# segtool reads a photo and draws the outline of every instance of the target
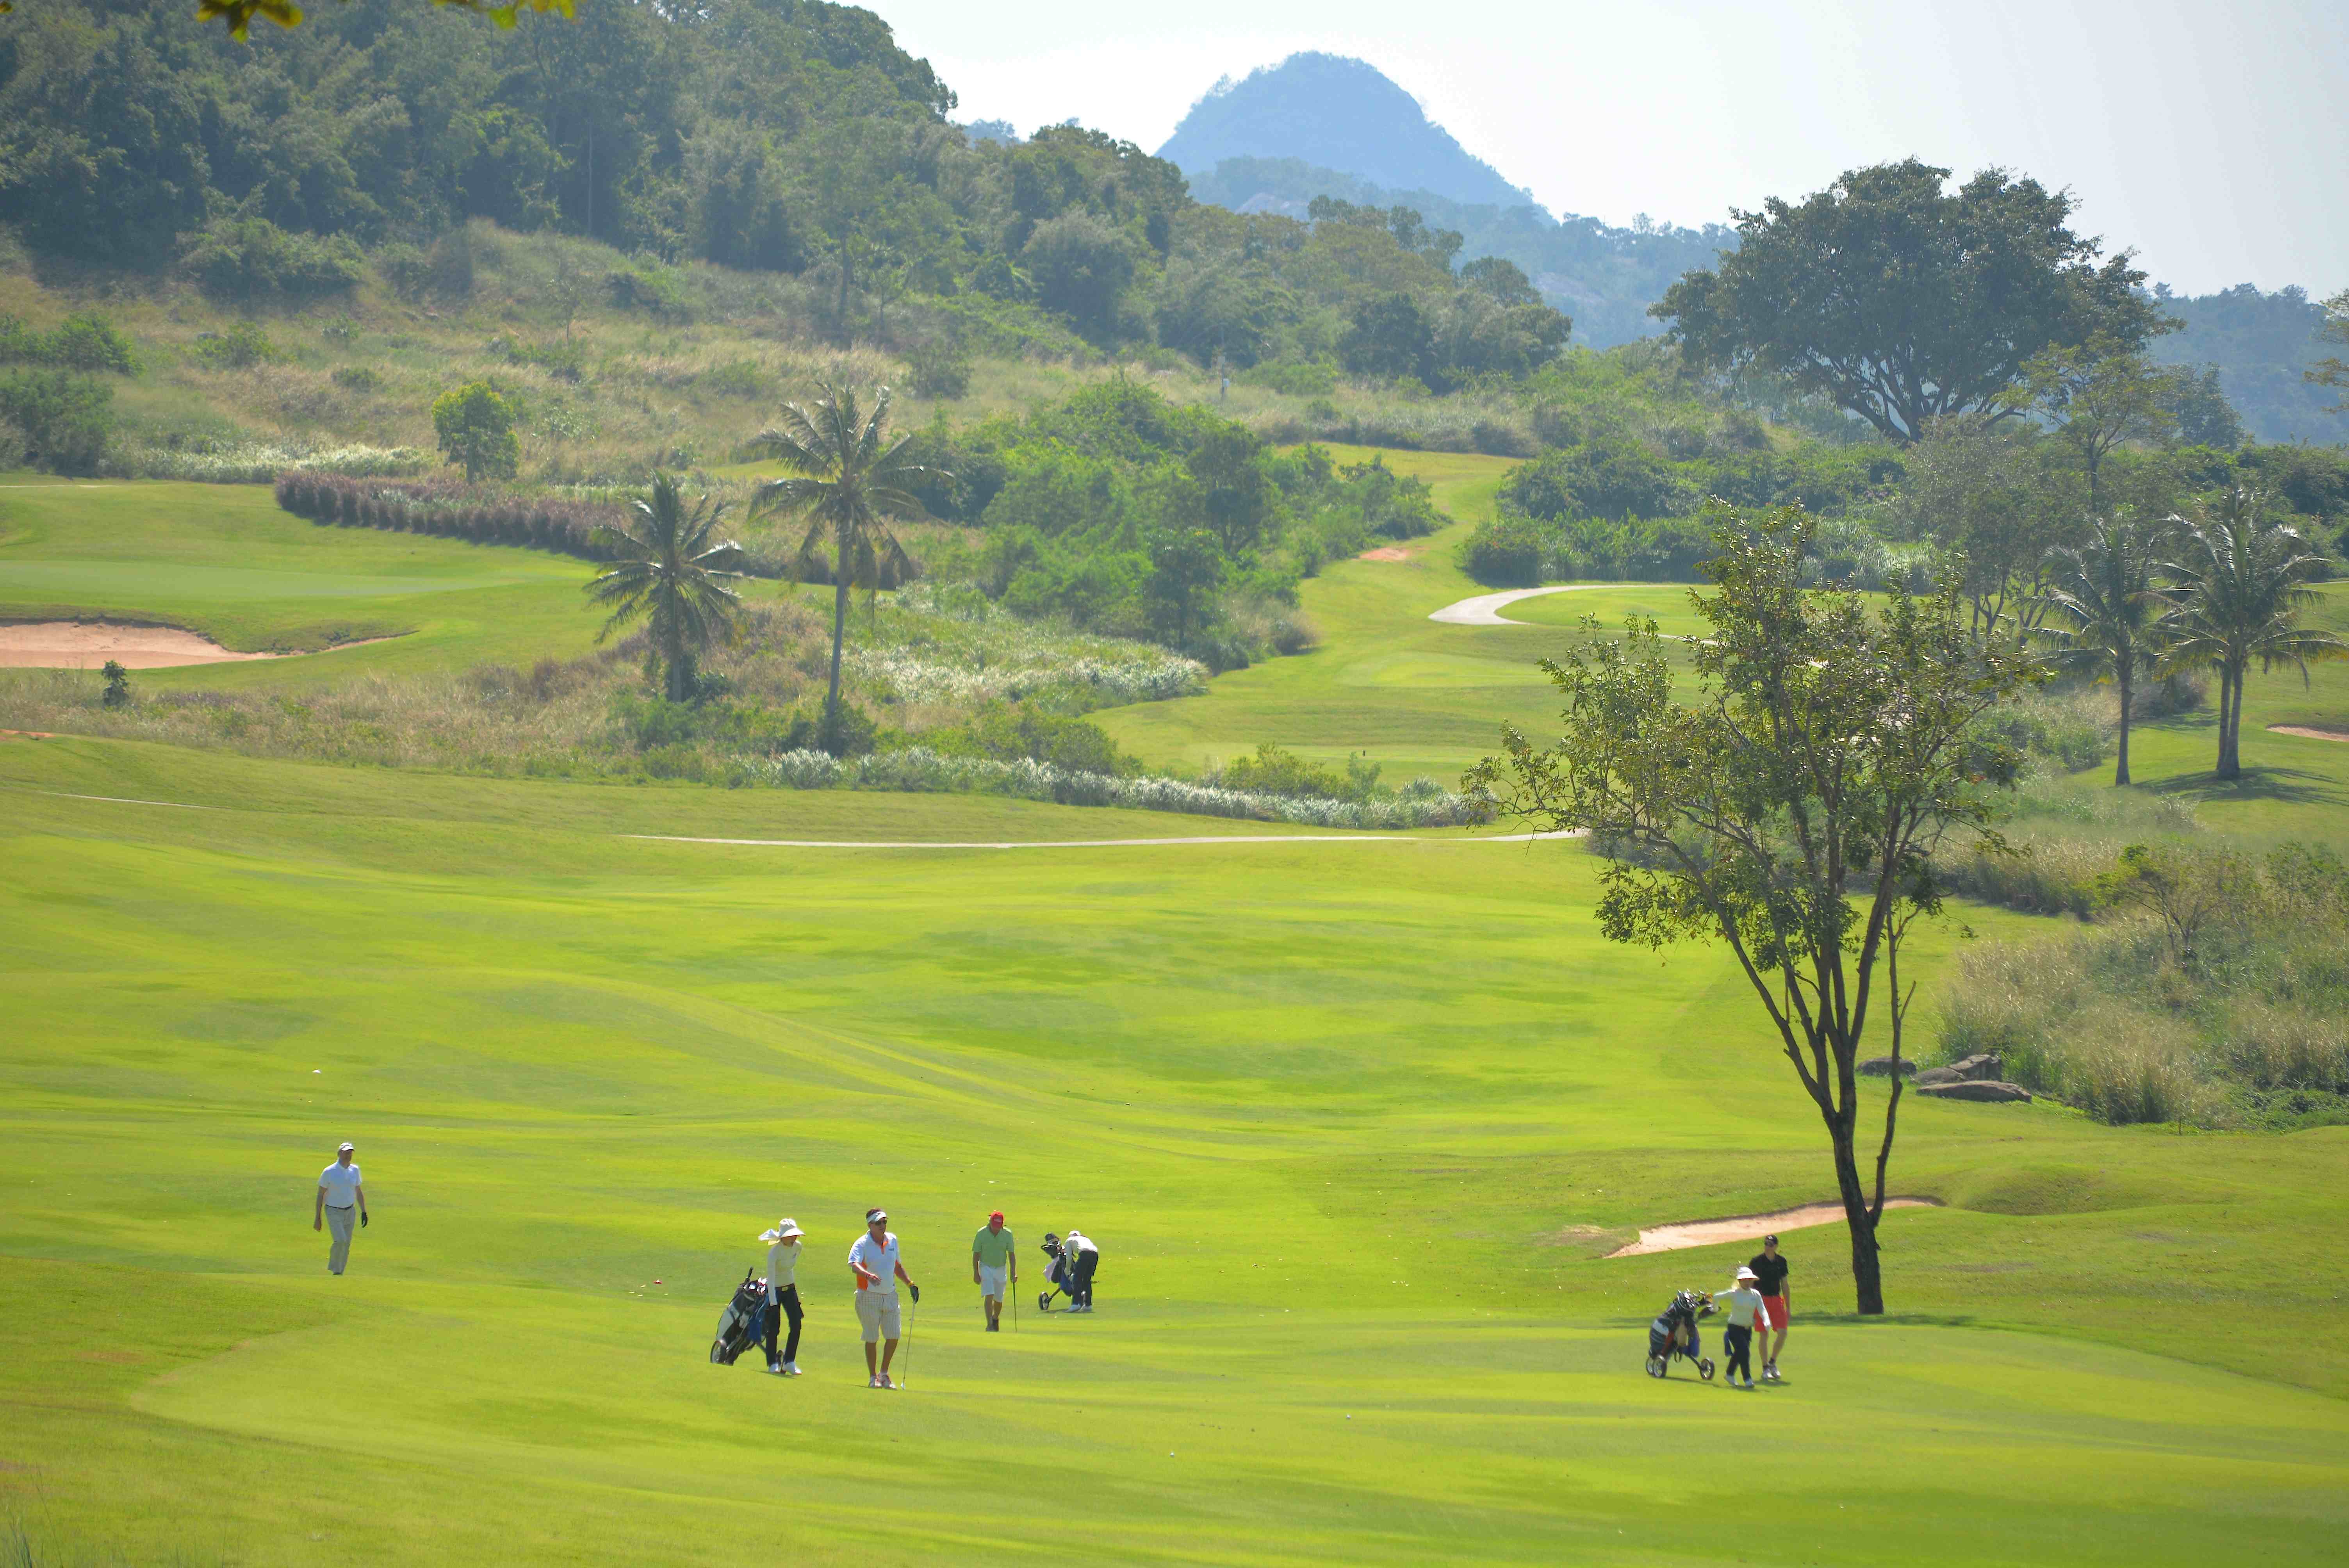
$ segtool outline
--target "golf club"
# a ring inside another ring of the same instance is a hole
[[[905,1335],[902,1347],[904,1358],[898,1378],[898,1387],[902,1388],[910,1386],[910,1363],[914,1327],[918,1307],[919,1295],[909,1286],[910,1301],[905,1313]]]

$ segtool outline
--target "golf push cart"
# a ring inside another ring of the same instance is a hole
[[[1691,1360],[1702,1379],[1711,1380],[1716,1369],[1714,1360],[1702,1355],[1698,1322],[1715,1311],[1710,1294],[1684,1290],[1677,1293],[1664,1311],[1651,1323],[1645,1370],[1653,1378],[1668,1377],[1671,1360],[1676,1357]]]

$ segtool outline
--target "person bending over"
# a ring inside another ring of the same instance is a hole
[[[795,1377],[802,1374],[795,1362],[804,1315],[795,1284],[795,1270],[804,1233],[792,1219],[784,1218],[772,1229],[761,1233],[760,1239],[769,1243],[767,1268],[768,1299],[763,1319],[764,1346],[770,1373]],[[790,1323],[788,1341],[779,1357],[777,1342],[781,1319],[787,1315]]]
[[[1072,1227],[1067,1234],[1063,1245],[1069,1265],[1067,1273],[1071,1312],[1090,1314],[1093,1309],[1093,1278],[1099,1264],[1099,1251],[1095,1243]]]
[[[887,1212],[877,1207],[867,1212],[867,1231],[853,1244],[848,1260],[856,1282],[855,1307],[862,1329],[868,1370],[868,1387],[894,1388],[889,1371],[900,1341],[901,1321],[896,1285],[903,1281],[917,1305],[919,1289],[904,1269],[899,1256],[899,1239],[886,1229]]]

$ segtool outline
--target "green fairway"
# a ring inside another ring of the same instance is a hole
[[[1742,1529],[1738,1555],[1767,1562],[2211,1562],[2327,1548],[2349,1519],[2349,1311],[2312,1274],[2349,1187],[2345,1131],[2194,1138],[2101,1128],[2058,1109],[1910,1103],[1894,1187],[1949,1203],[1887,1218],[1890,1321],[1852,1320],[1838,1226],[1795,1233],[1798,1322],[1783,1387],[1751,1395],[1640,1374],[1646,1319],[1678,1284],[1716,1284],[1747,1246],[1606,1261],[1637,1225],[1823,1197],[1822,1141],[1717,955],[1652,956],[1600,944],[1586,913],[1598,863],[1573,846],[1427,840],[972,851],[818,850],[655,842],[625,835],[1046,841],[1165,831],[1184,820],[987,801],[545,785],[353,772],[87,741],[0,742],[9,874],[0,892],[13,1047],[1,1064],[1,1480],[36,1538],[254,1562],[702,1561],[747,1549],[822,1561],[1008,1561],[1058,1550],[1071,1510],[1110,1561],[1698,1561]],[[719,1308],[779,1213],[809,1228],[807,1377],[789,1383],[703,1359]],[[924,1290],[905,1393],[865,1390],[840,1263],[860,1212],[887,1204]],[[336,1281],[307,1223],[315,1173],[341,1136],[358,1142],[377,1219]],[[993,1205],[1020,1232],[1028,1311],[1017,1335],[980,1336],[964,1239]],[[1038,1317],[1036,1237],[1078,1223],[1105,1246],[1099,1315]]]

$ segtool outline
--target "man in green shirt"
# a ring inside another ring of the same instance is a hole
[[[1017,1286],[1015,1236],[1006,1226],[1003,1212],[995,1211],[975,1236],[972,1255],[974,1283],[981,1288],[987,1332],[999,1332],[1007,1284]]]

